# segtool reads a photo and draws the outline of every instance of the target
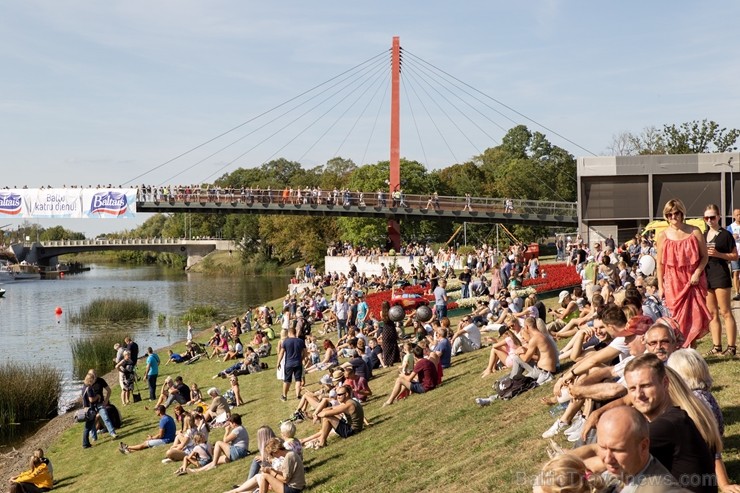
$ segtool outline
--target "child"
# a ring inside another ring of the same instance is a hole
[[[415,344],[411,342],[405,342],[403,348],[404,355],[403,357],[399,374],[400,373],[407,375],[412,374],[414,365],[413,351]]]
[[[295,424],[291,421],[284,421],[280,426],[281,437],[284,441],[284,446],[287,450],[291,450],[302,459],[303,458],[302,451],[302,446],[301,441],[295,438],[296,428]]]
[[[183,465],[175,471],[175,475],[183,475],[187,473],[189,465],[193,465],[199,468],[204,466],[211,462],[212,458],[212,450],[205,437],[201,432],[196,432],[193,438],[194,446],[191,452],[183,458]]]
[[[230,378],[231,389],[234,395],[235,401],[235,405],[238,406],[242,405],[244,403],[242,397],[240,393],[240,389],[238,380],[238,376],[232,374],[229,378]]]
[[[202,393],[197,384],[197,383],[193,382],[190,387],[191,391],[191,400],[186,405],[195,405],[199,404],[203,402]]]
[[[318,347],[316,343],[316,337],[311,334],[308,338],[307,350],[309,354],[311,362],[311,365],[317,365],[320,361],[320,353]]]

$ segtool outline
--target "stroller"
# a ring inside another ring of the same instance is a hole
[[[184,364],[190,364],[195,362],[199,360],[203,355],[207,355],[207,351],[204,345],[195,341],[192,341],[187,344],[187,359]]]

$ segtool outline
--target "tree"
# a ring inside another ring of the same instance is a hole
[[[613,155],[647,155],[670,154],[686,154],[720,152],[728,152],[733,150],[740,135],[740,130],[721,128],[716,122],[705,119],[700,122],[698,121],[686,122],[679,125],[671,124],[664,124],[662,131],[653,126],[645,127],[638,135],[630,132],[623,132],[613,137],[612,142],[608,149]]]

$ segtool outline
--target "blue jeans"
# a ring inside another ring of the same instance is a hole
[[[98,414],[101,418],[108,431],[108,433],[112,435],[115,434],[115,430],[109,417],[106,409],[103,405],[98,408]]]
[[[440,319],[444,317],[447,317],[447,305],[435,305],[437,313],[438,318]]]
[[[462,299],[469,298],[470,296],[469,287],[469,283],[462,283],[461,292],[461,297]]]
[[[90,435],[92,435],[93,439],[97,441],[97,433],[95,425],[95,420],[90,421],[85,421],[84,426],[82,444],[85,449],[91,446],[90,441]]]
[[[147,375],[147,380],[149,391],[149,398],[151,401],[155,401],[157,399],[156,394],[156,387],[157,379],[158,375],[156,374],[154,375]]]
[[[347,320],[345,319],[337,319],[337,325],[338,337],[343,337],[343,336],[346,332],[347,324]]]

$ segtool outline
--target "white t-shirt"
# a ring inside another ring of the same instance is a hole
[[[607,346],[615,349],[619,351],[619,358],[622,362],[626,357],[630,356],[629,346],[625,342],[625,337],[617,337],[612,340],[612,342]]]
[[[466,336],[476,348],[481,348],[481,335],[480,328],[474,323],[465,327],[465,331],[467,332]]]
[[[732,233],[735,239],[737,247],[740,249],[740,225],[735,222],[731,223],[727,229]]]

